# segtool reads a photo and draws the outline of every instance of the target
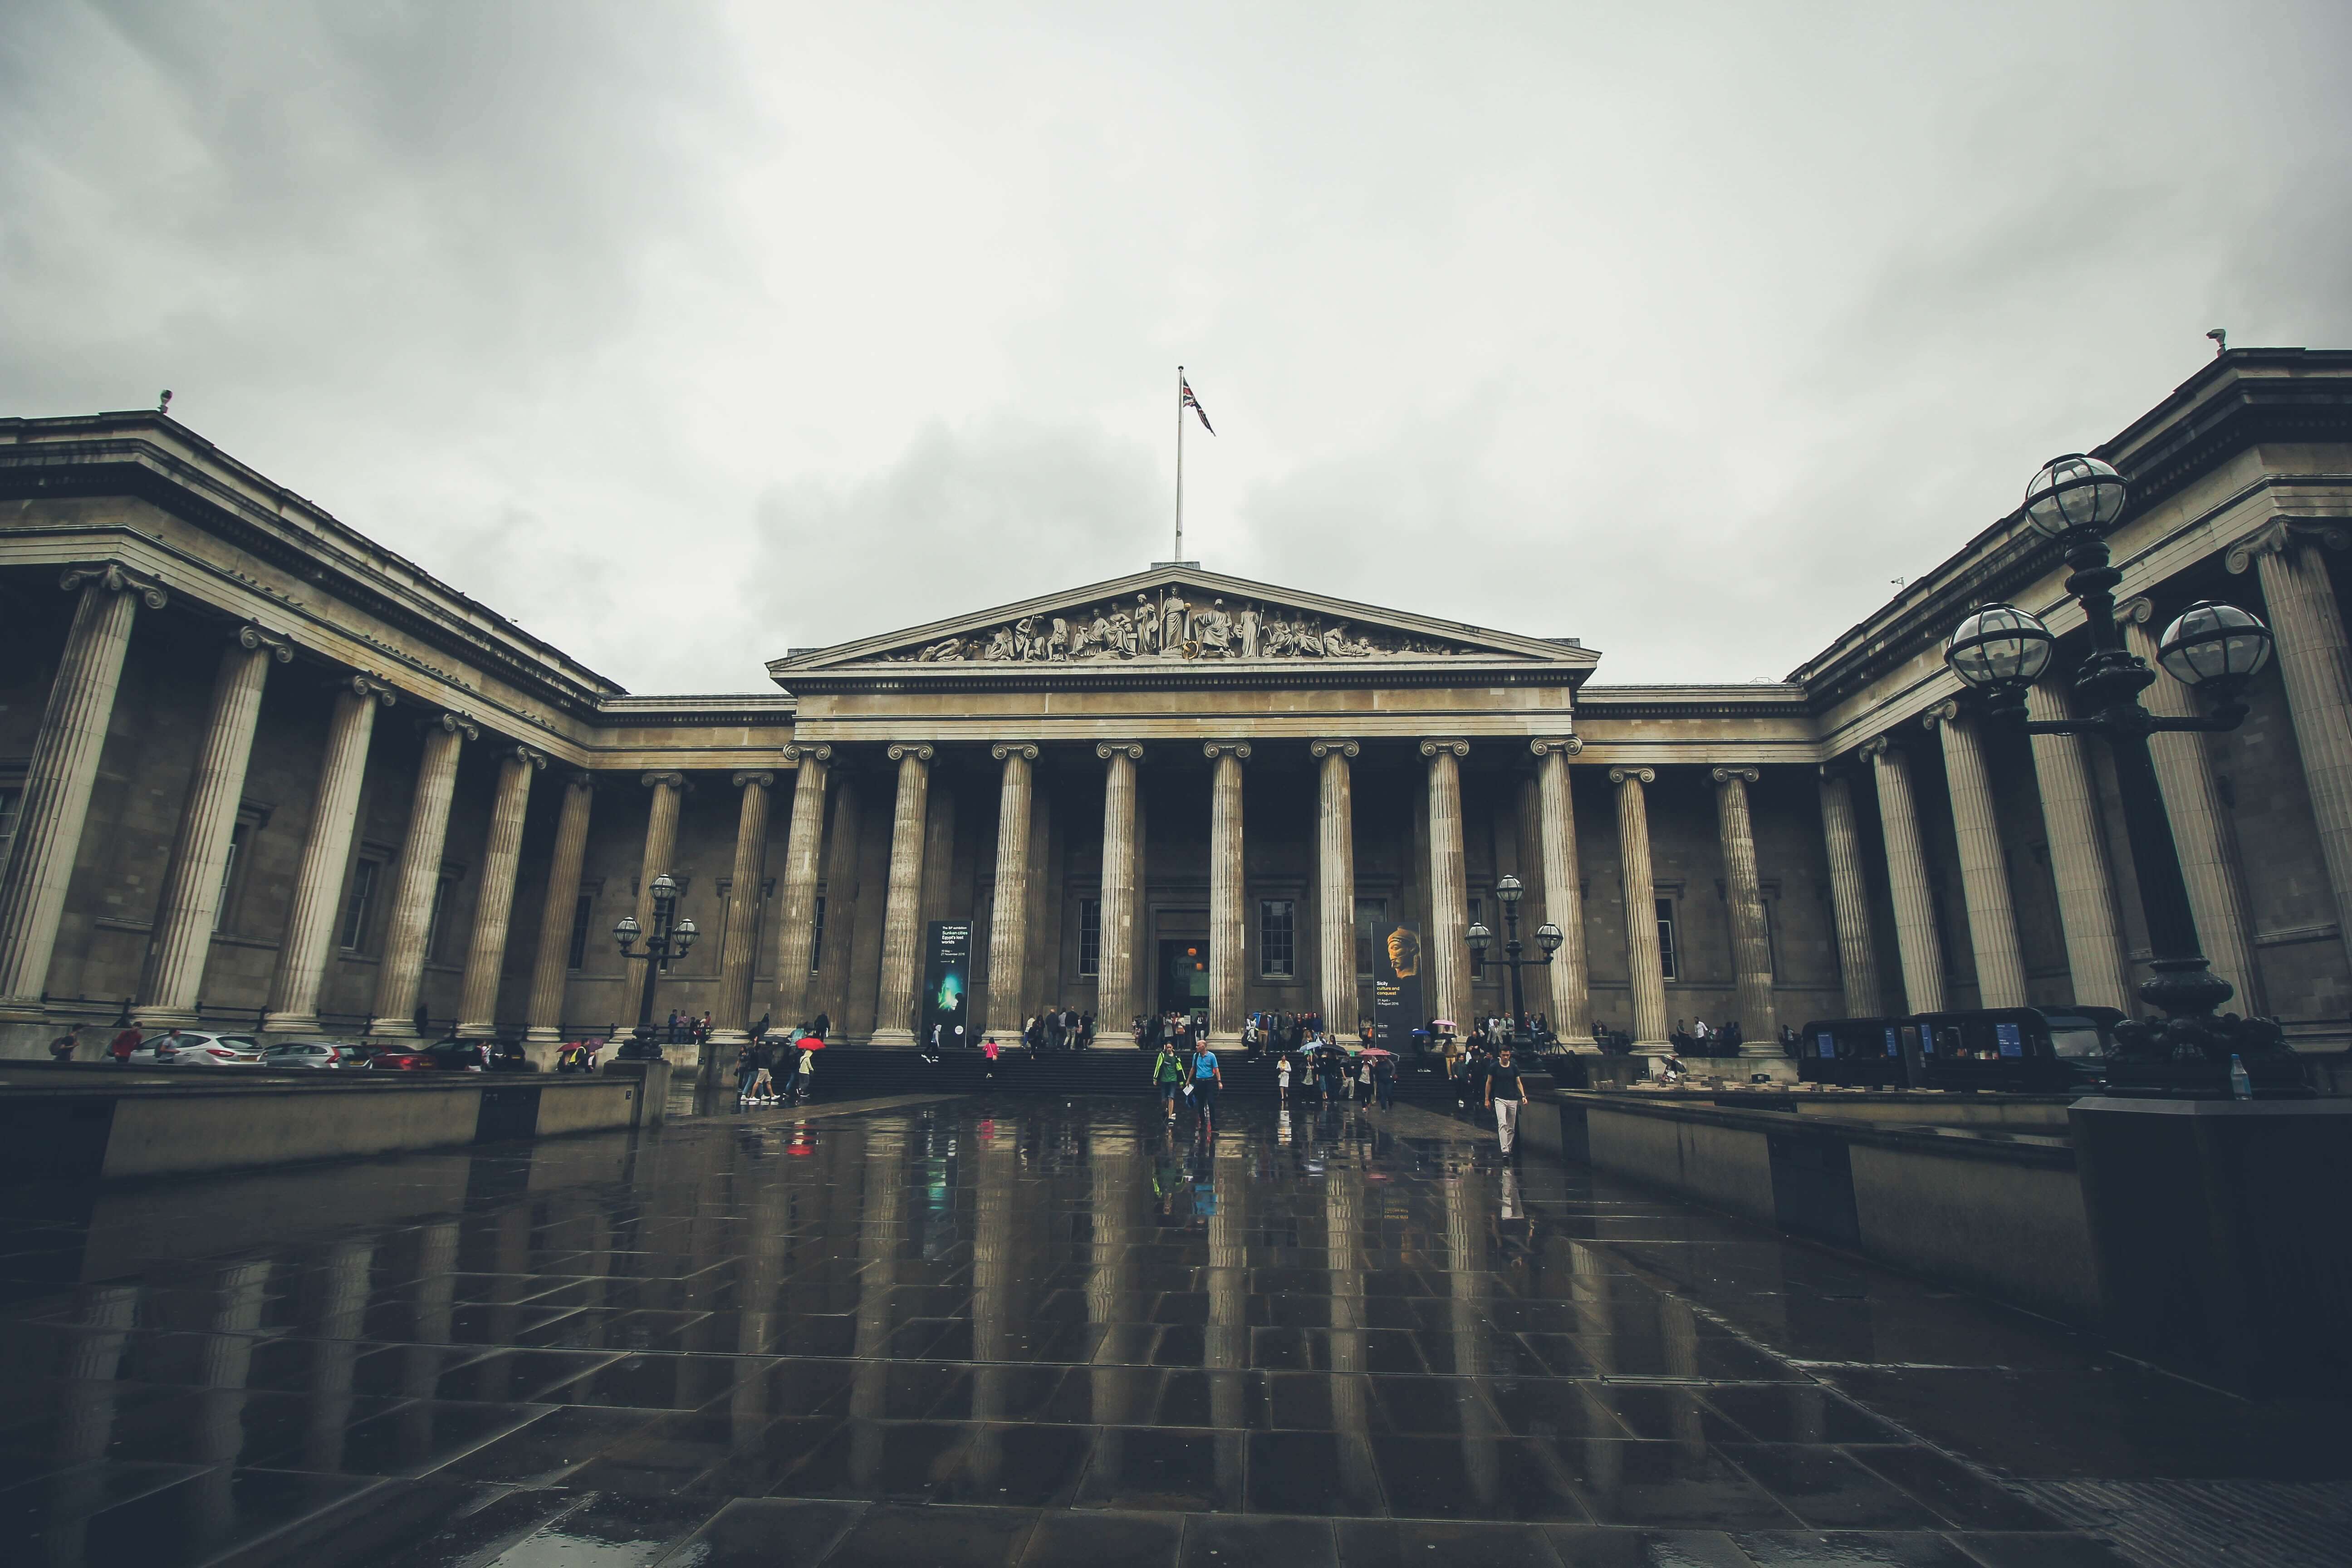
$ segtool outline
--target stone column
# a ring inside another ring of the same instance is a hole
[[[1928,729],[1940,731],[1981,1007],[2021,1007],[2028,1005],[2022,960],[2000,828],[1975,719],[1962,716],[1958,702],[1948,700],[1929,710],[1922,721]]]
[[[1328,1029],[1341,1039],[1353,1036],[1358,1027],[1359,1005],[1355,945],[1355,886],[1352,823],[1352,784],[1349,761],[1360,754],[1360,743],[1352,740],[1320,740],[1310,742],[1310,754],[1320,761],[1318,859],[1319,963],[1318,1001]]]
[[[418,999],[434,897],[439,879],[456,774],[463,742],[479,737],[477,726],[463,715],[446,713],[424,723],[425,740],[398,866],[374,1002],[373,1036],[400,1038],[416,1037],[414,1015]]]
[[[288,923],[263,1027],[269,1033],[309,1033],[318,1031],[317,1003],[332,945],[376,710],[394,703],[393,689],[363,674],[338,682],[326,746]]]
[[[131,1016],[144,1028],[194,1026],[210,942],[219,918],[223,885],[268,667],[292,659],[288,639],[249,625],[240,627],[223,654],[213,689],[206,729],[173,843],[154,921],[141,991],[142,1004]]]
[[[1741,1056],[1774,1058],[1781,1055],[1773,993],[1774,976],[1770,944],[1757,863],[1748,786],[1759,781],[1760,771],[1754,767],[1714,767],[1709,773],[1716,787],[1720,851],[1726,873],[1726,897],[1729,908],[1742,1043]]]
[[[748,1042],[751,1001],[764,873],[764,860],[773,771],[736,771],[730,781],[740,793],[738,832],[730,874],[730,886],[725,940],[721,950],[719,984],[710,1039],[704,1053],[704,1076],[707,1079],[718,1060],[731,1060],[732,1048]]]
[[[1241,1047],[1246,936],[1243,773],[1241,763],[1252,754],[1249,742],[1207,742],[1202,749],[1213,763],[1211,847],[1209,1046],[1217,1050]]]
[[[1860,841],[1848,775],[1826,763],[1819,769],[1818,786],[1847,1016],[1857,1018],[1878,1017],[1882,1009],[1880,984]]]
[[[2031,740],[2052,869],[2061,911],[2074,1004],[2130,1009],[2122,942],[2117,926],[2105,841],[2098,825],[2083,739],[2076,735],[2035,733]],[[2029,718],[2037,721],[2061,721],[2073,717],[2065,689],[2048,681],[2028,689]]]
[[[640,784],[650,791],[648,816],[633,913],[641,931],[650,937],[656,918],[652,883],[657,876],[670,871],[675,856],[677,825],[688,780],[681,771],[653,771],[641,773]],[[620,1024],[625,1030],[633,1026],[646,978],[645,965],[650,962],[641,940],[635,953],[625,959]],[[656,1021],[657,1030],[666,1025],[666,1016]]]
[[[0,1020],[39,1021],[44,1017],[42,999],[137,605],[161,609],[168,600],[161,585],[113,563],[70,568],[60,575],[60,587],[81,595],[52,686],[28,766],[13,849],[0,886]]]
[[[1547,918],[1560,929],[1564,940],[1552,963],[1538,973],[1538,984],[1549,983],[1549,1024],[1563,1044],[1580,1052],[1597,1049],[1593,1038],[1573,802],[1568,759],[1584,750],[1580,738],[1530,741],[1536,757],[1542,893]]]
[[[1465,1035],[1471,1025],[1468,977],[1466,868],[1458,763],[1470,750],[1466,739],[1423,739],[1419,749],[1427,761],[1430,918],[1423,967],[1430,980],[1424,993],[1434,1016],[1453,1020]]]
[[[488,1039],[497,1035],[496,1010],[509,931],[521,840],[533,775],[546,766],[546,755],[519,743],[501,756],[490,825],[484,854],[476,916],[462,983],[457,1036]]]
[[[862,812],[863,796],[847,758],[841,766],[827,770],[833,800],[831,826],[824,854],[825,914],[819,964],[809,1005],[837,1026],[846,1017],[858,902],[861,897]]]
[[[796,765],[776,931],[776,987],[770,1015],[772,1027],[789,1029],[808,1022],[810,981],[818,958],[814,950],[816,890],[821,868],[826,793],[832,748],[829,744],[794,744],[784,747],[784,757]]]
[[[2265,1011],[2264,994],[2254,956],[2253,930],[2234,827],[2211,768],[2206,736],[2191,731],[2151,734],[2148,742],[2184,876],[2200,942],[2211,972],[2231,984],[2235,994],[2228,1008],[2247,1016]],[[2128,650],[2158,673],[2154,683],[2141,694],[2149,712],[2164,718],[2195,718],[2199,711],[2188,688],[2158,668],[2154,604],[2143,596],[2119,605],[2117,618]]]
[[[1884,734],[1865,743],[1861,751],[1873,761],[1904,985],[1906,1011],[1914,1014],[1941,1011],[1945,1005],[1944,978],[1935,921],[1934,903],[1905,753]]]
[[[2352,655],[2321,548],[2343,551],[2352,544],[2352,528],[2337,522],[2314,523],[2281,519],[2229,550],[2225,561],[2231,573],[2243,573],[2251,560],[2256,567],[2275,641],[2275,657],[2291,716],[2336,912],[2340,941],[2352,956]]]
[[[1023,1013],[1026,970],[1030,883],[1030,837],[1033,805],[1033,768],[1039,748],[1023,742],[992,745],[991,755],[1003,763],[993,900],[990,935],[989,1005],[984,1033],[1004,1042],[1019,1040],[1024,1021]]]
[[[1103,742],[1097,745],[1097,755],[1107,763],[1100,898],[1100,951],[1097,1011],[1099,1039],[1114,1042],[1123,1037],[1129,1019],[1140,1010],[1136,1006],[1135,958],[1140,872],[1140,845],[1137,766],[1144,755],[1141,744]]]
[[[561,1043],[562,1011],[568,984],[570,936],[573,926],[594,788],[593,775],[577,771],[567,777],[565,793],[551,857],[528,1010],[527,1043],[539,1045]]]
[[[1655,884],[1647,823],[1644,786],[1656,780],[1653,768],[1613,767],[1608,776],[1616,787],[1622,879],[1626,917],[1631,1007],[1632,1055],[1659,1057],[1669,1049],[1664,974],[1655,913]]]
[[[887,754],[898,767],[877,996],[877,1026],[870,1043],[877,1047],[904,1048],[915,1045],[912,1025],[919,939],[922,858],[927,820],[929,765],[936,751],[926,743],[890,744]],[[998,984],[992,974],[992,996]]]

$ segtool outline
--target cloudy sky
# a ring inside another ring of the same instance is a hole
[[[64,0],[13,9],[0,37],[0,415],[140,407],[171,386],[175,415],[228,450],[637,691],[755,689],[766,658],[1131,571],[1170,553],[1173,366],[1183,362],[1220,434],[1187,442],[1187,552],[1216,570],[1601,647],[1604,681],[1741,680],[1784,672],[2009,507],[2043,458],[2104,439],[2198,369],[2218,324],[2238,343],[2352,347],[2352,8],[2296,5],[855,5]]]

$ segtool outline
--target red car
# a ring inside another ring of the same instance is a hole
[[[387,1046],[373,1051],[361,1066],[366,1070],[418,1071],[481,1071],[481,1041],[446,1039],[428,1046],[415,1047]]]

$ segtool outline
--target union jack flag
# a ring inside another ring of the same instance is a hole
[[[1191,408],[1196,415],[1203,426],[1213,437],[1214,431],[1196,396],[1189,384],[1189,381],[1180,374],[1180,408]]]

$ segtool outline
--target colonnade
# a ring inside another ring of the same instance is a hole
[[[2012,889],[1978,720],[1957,700],[1932,705],[1916,731],[1900,726],[1872,738],[1855,752],[1874,779],[1906,1012],[1941,1011],[1950,1002],[1910,750],[1931,733],[1941,754],[1980,1006],[2023,1006],[2029,1002]],[[2281,519],[2224,552],[2229,571],[2259,573],[2284,694],[2347,958],[2352,958],[2352,658],[2321,552],[2352,547],[2352,528]],[[2074,1003],[2131,1010],[2132,991],[2111,855],[2098,821],[2089,744],[2079,736],[2033,735],[2031,754]],[[2151,737],[2151,749],[2201,946],[2212,970],[2233,987],[2232,1011],[2271,1012],[2254,958],[2255,937],[2236,836],[2204,733],[2170,731]],[[1822,811],[1849,1015],[1864,1017],[1883,1013],[1850,769],[1843,760],[1822,766]],[[2157,668],[2158,611],[2148,596],[2124,600],[2116,615],[2127,651]],[[2160,672],[2141,700],[2158,717],[2188,718],[2199,712],[2189,687]],[[2066,680],[2053,676],[2027,691],[2029,717],[2046,721],[2073,717]]]
[[[1264,739],[1197,742],[1209,768],[1208,1041],[1213,1047],[1238,1047],[1244,1013],[1248,943],[1244,775],[1252,758],[1279,745],[1301,745],[1315,766],[1315,942],[1304,958],[1308,1002],[1335,1033],[1352,1033],[1359,1022],[1352,768],[1364,745],[1358,738],[1327,737],[1302,742]],[[1528,1006],[1546,1013],[1570,1045],[1591,1045],[1593,1022],[1569,761],[1584,748],[1576,736],[1475,741],[1532,758],[1535,860],[1522,877],[1564,939],[1553,963],[1528,972]],[[1422,971],[1429,1016],[1467,1020],[1473,1014],[1461,763],[1474,752],[1469,737],[1432,737],[1411,742],[1423,763],[1427,824]],[[1033,826],[1039,742],[1004,740],[988,746],[999,771],[995,883],[984,921],[989,997],[980,1031],[1008,1039],[1022,1029],[1032,987]],[[912,1045],[920,910],[931,898],[933,815],[926,810],[937,747],[910,740],[883,748],[897,774],[873,1044]],[[1139,773],[1148,753],[1141,742],[1096,742],[1092,747],[1105,769],[1097,1014],[1116,1020],[1150,1010],[1138,944],[1145,929]],[[854,852],[856,792],[836,793],[829,866],[824,845],[831,746],[801,749],[781,893],[772,1018],[786,1024],[816,1011],[808,979],[820,878],[837,887]],[[1727,765],[1711,769],[1733,930],[1739,1014],[1749,1050],[1776,1054],[1772,967],[1748,791],[1761,776],[1755,767]],[[1654,894],[1644,793],[1654,769],[1610,769],[1616,788],[1632,963],[1633,1050],[1656,1055],[1668,1048],[1664,973],[1651,905]],[[827,925],[825,944],[846,939],[844,921]]]

